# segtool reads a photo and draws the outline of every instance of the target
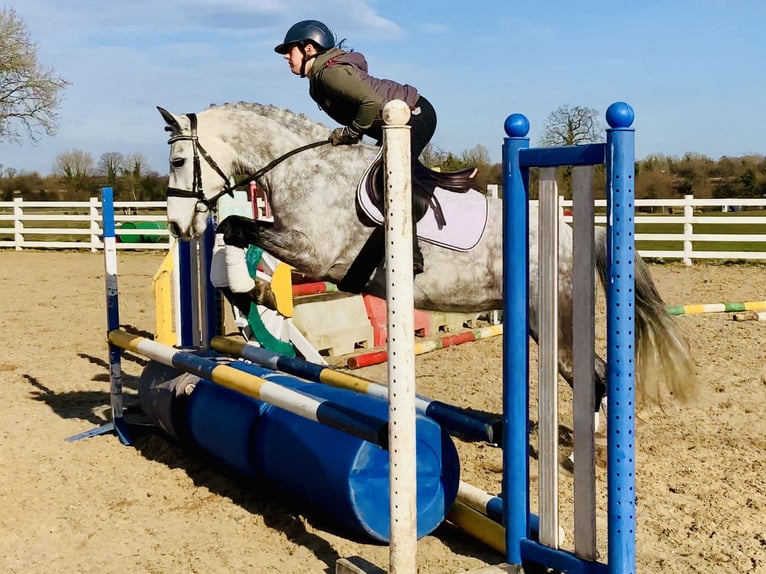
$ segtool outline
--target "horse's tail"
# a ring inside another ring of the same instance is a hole
[[[661,405],[663,396],[663,386],[678,399],[684,401],[691,399],[696,395],[697,389],[693,364],[688,344],[672,316],[667,312],[665,304],[655,285],[645,261],[636,252],[635,257],[635,308],[636,390],[637,400]],[[607,284],[606,269],[606,233],[601,227],[596,234],[596,265],[602,285],[605,289]]]

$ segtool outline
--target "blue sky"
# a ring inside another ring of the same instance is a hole
[[[322,19],[348,46],[366,55],[372,74],[412,84],[435,105],[440,120],[433,143],[441,149],[458,153],[480,144],[487,148],[493,161],[500,161],[504,118],[517,111],[530,118],[533,146],[547,115],[562,105],[591,107],[603,114],[612,101],[627,101],[636,109],[637,157],[658,153],[679,156],[691,151],[712,157],[766,154],[766,77],[764,73],[766,4],[763,0],[679,0],[660,2],[477,0],[457,3],[402,0],[13,0],[4,5],[15,9],[38,46],[40,61],[71,82],[59,113],[59,132],[34,144],[0,144],[0,165],[49,175],[57,154],[75,149],[90,152],[96,162],[105,152],[142,153],[153,171],[167,173],[167,149],[164,123],[154,107],[160,105],[175,113],[200,111],[210,104],[244,100],[286,107],[333,126],[308,96],[307,81],[291,74],[285,61],[272,51],[292,23],[307,18]]]

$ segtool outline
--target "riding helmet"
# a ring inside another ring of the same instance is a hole
[[[292,45],[297,44],[302,46],[309,42],[313,42],[322,52],[331,48],[335,45],[334,36],[328,27],[320,21],[314,20],[305,20],[295,24],[288,30],[282,43],[275,47],[275,52],[282,54],[286,54]]]

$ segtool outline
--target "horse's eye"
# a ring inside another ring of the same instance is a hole
[[[182,168],[185,162],[185,158],[175,158],[170,161],[171,165],[175,168]]]

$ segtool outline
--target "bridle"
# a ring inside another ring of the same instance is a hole
[[[167,197],[179,197],[197,199],[195,212],[206,212],[215,207],[218,200],[224,195],[233,196],[234,190],[262,176],[282,162],[295,154],[330,143],[329,139],[316,141],[292,150],[273,160],[269,164],[253,173],[231,184],[230,179],[200,143],[197,132],[197,117],[195,113],[186,114],[190,123],[190,134],[177,133],[169,138],[168,145],[180,141],[191,141],[193,152],[193,182],[191,190],[168,187],[167,192]],[[221,191],[208,199],[204,195],[200,155],[208,164],[222,179],[225,183]],[[171,130],[168,126],[166,129]]]

